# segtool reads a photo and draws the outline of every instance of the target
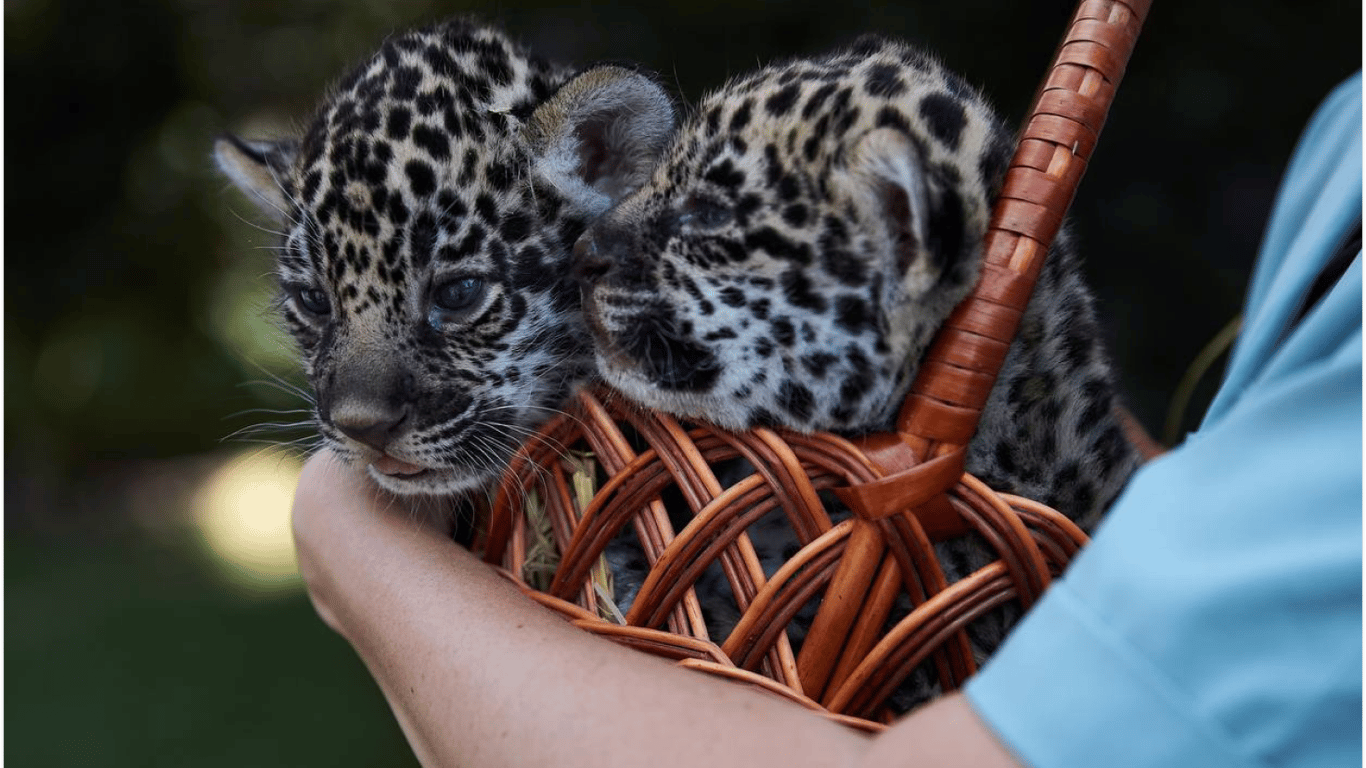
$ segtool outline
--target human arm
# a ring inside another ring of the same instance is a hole
[[[876,737],[864,736],[776,697],[686,670],[584,633],[526,598],[515,587],[392,498],[381,496],[362,476],[325,451],[307,462],[295,503],[295,533],[301,570],[320,616],[353,645],[380,685],[419,758],[428,766],[586,765],[602,766],[911,766],[1013,768],[1017,765],[958,696],[927,706]]]

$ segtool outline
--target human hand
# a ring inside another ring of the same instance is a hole
[[[348,578],[356,574],[358,569],[377,565],[375,558],[382,557],[381,551],[395,546],[394,536],[402,534],[443,539],[449,543],[450,524],[437,505],[416,498],[395,496],[379,488],[361,469],[348,464],[330,450],[324,449],[310,456],[303,467],[293,507],[293,532],[299,570],[316,611],[328,626],[352,641],[344,598]],[[389,556],[402,557],[401,551]]]

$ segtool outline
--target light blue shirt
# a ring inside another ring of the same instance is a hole
[[[1283,766],[1324,768],[1362,765],[1362,283],[1360,254],[1329,293],[1292,329],[1307,290],[1362,215],[1362,86],[1360,72],[1332,93],[1309,124],[1286,172],[1250,287],[1242,329],[1223,384],[1197,433],[1138,472],[1088,546],[965,690],[974,709],[1022,761],[1036,768]]]

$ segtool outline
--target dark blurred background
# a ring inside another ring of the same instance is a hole
[[[1022,113],[1072,10],[1071,2],[782,2],[751,0],[551,5],[531,2],[176,0],[112,3],[99,0],[7,0],[5,5],[6,173],[5,417],[6,755],[16,765],[410,765],[414,762],[373,685],[349,649],[316,620],[294,577],[285,517],[297,459],[232,434],[254,424],[299,421],[297,400],[269,381],[295,378],[290,351],[269,321],[270,226],[211,169],[209,143],[222,130],[264,137],[293,131],[306,119],[324,86],[391,32],[452,13],[473,12],[501,23],[547,57],[582,63],[601,58],[635,60],[662,73],[687,103],[728,76],[774,58],[817,51],[870,30],[922,42],[985,90],[1012,121]],[[1158,434],[1178,381],[1198,351],[1236,312],[1283,163],[1314,104],[1361,63],[1359,2],[1156,3],[1073,211],[1132,408]],[[1193,428],[1219,370],[1216,365],[1180,429]]]

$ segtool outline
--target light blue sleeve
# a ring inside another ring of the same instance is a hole
[[[1356,766],[1362,761],[1362,281],[1360,256],[1316,307],[1287,335],[1302,296],[1361,213],[1361,83],[1359,74],[1331,95],[1307,129],[1283,183],[1250,290],[1245,325],[1225,382],[1199,433],[1138,472],[1092,541],[965,690],[974,709],[1020,759],[1035,768],[1093,767]]]
[[[1362,215],[1362,80],[1359,72],[1330,94],[1304,132],[1289,163],[1260,250],[1248,292],[1242,328],[1219,392],[1207,411],[1202,429],[1219,421],[1252,381],[1261,373],[1325,260]]]

